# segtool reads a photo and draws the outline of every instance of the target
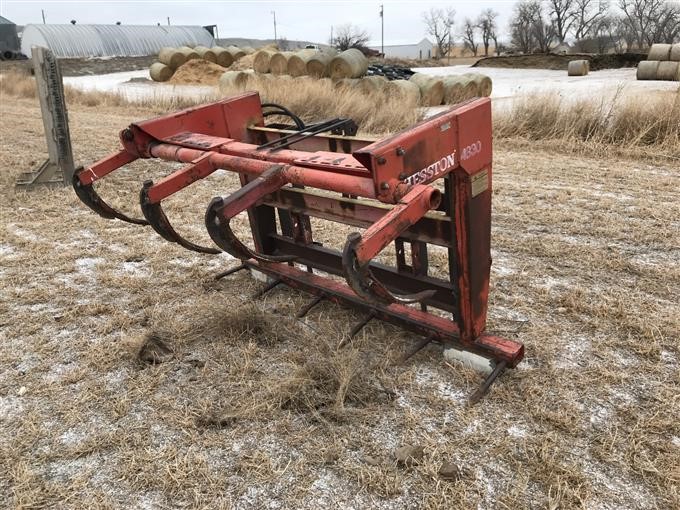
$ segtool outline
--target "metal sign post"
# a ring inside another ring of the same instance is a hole
[[[41,47],[32,47],[32,54],[38,95],[41,107],[49,158],[39,167],[31,172],[22,173],[17,180],[16,186],[29,188],[38,184],[70,184],[74,173],[74,163],[61,73],[56,57],[49,49]]]

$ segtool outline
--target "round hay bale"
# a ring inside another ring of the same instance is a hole
[[[670,44],[653,44],[650,49],[647,60],[652,61],[665,61],[670,60],[670,56],[672,45]]]
[[[376,94],[382,92],[388,81],[387,79],[382,76],[366,76],[361,78],[357,84],[357,88],[361,93],[366,94]]]
[[[234,89],[243,89],[247,87],[250,81],[255,79],[255,76],[253,72],[243,71],[225,71],[219,79],[219,89],[223,92],[228,92]]]
[[[466,100],[472,98],[481,96],[480,95],[478,84],[475,80],[473,73],[467,73],[460,76],[459,80],[463,88],[463,96],[462,100]]]
[[[217,63],[217,58],[216,54],[212,49],[202,46],[197,46],[193,49],[199,54],[199,56],[203,59],[213,63]]]
[[[306,66],[306,70],[308,75],[318,78],[326,77],[330,77],[330,71],[329,69],[331,60],[335,57],[336,53],[324,51],[322,52],[317,52],[308,59]]]
[[[680,62],[680,43],[677,43],[672,46],[670,53],[670,60]]]
[[[413,104],[418,104],[421,99],[421,95],[420,88],[415,83],[408,80],[403,80],[398,80],[389,81],[385,86],[383,91],[388,98],[398,98],[412,103]]]
[[[180,51],[185,55],[186,60],[199,59],[200,55],[193,49],[187,46],[183,46],[177,49]]]
[[[232,54],[226,48],[220,47],[213,47],[212,50],[216,56],[216,63],[221,66],[226,68],[232,65],[234,61]]]
[[[568,62],[568,76],[584,76],[588,74],[589,65],[587,60],[573,60]]]
[[[671,61],[661,61],[658,66],[657,71],[656,79],[666,81],[676,81],[678,76],[678,67],[680,64],[679,62]]]
[[[368,60],[360,50],[353,48],[349,48],[336,56],[330,61],[329,68],[330,76],[337,79],[346,78],[357,78],[362,76],[366,73],[368,66]]]
[[[158,58],[160,62],[168,66],[172,69],[176,69],[186,62],[186,55],[181,51],[175,48],[171,47],[163,47],[159,52]]]
[[[174,72],[172,68],[160,62],[155,62],[150,66],[149,73],[152,80],[159,82],[163,82],[167,81],[172,77]]]
[[[231,53],[234,60],[234,61],[238,60],[246,55],[246,52],[241,49],[237,47],[232,45],[233,46],[229,46],[225,49]]]
[[[442,104],[444,97],[444,85],[442,80],[420,73],[416,73],[411,76],[410,81],[414,82],[420,88],[421,96],[421,104],[424,106],[437,106]]]
[[[491,78],[485,75],[477,73],[471,73],[471,74],[476,85],[480,97],[490,97],[492,90],[492,82]]]
[[[288,71],[287,67],[289,58],[291,57],[293,53],[287,51],[285,52],[278,52],[273,55],[270,60],[270,72],[279,75],[285,75]]]
[[[656,80],[658,67],[659,67],[659,61],[646,60],[639,62],[636,75],[637,80]]]
[[[446,104],[456,104],[466,99],[468,95],[474,93],[470,90],[466,91],[460,76],[448,76],[443,79],[444,89],[444,98],[443,102]],[[469,87],[474,84],[470,83]]]
[[[270,50],[263,49],[256,52],[254,57],[253,64],[253,68],[256,72],[263,73],[270,73],[270,65],[271,57],[277,52]]]
[[[256,51],[255,49],[249,46],[246,46],[239,48],[248,55],[251,54],[255,53]]]
[[[337,90],[353,89],[357,87],[360,80],[351,78],[343,78],[333,82],[333,87]]]
[[[303,49],[290,56],[287,63],[287,73],[294,77],[302,76],[307,74],[307,63],[312,56],[319,52],[318,50],[312,49]]]

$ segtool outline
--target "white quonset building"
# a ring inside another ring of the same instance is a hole
[[[200,26],[108,25],[46,24],[29,24],[24,29],[21,42],[21,52],[30,57],[32,46],[40,46],[48,48],[58,57],[101,57],[144,56],[157,54],[162,47],[194,46],[199,45],[210,47],[214,45],[214,39],[210,32]]]
[[[428,59],[433,57],[433,43],[427,38],[423,38],[420,42],[416,42],[405,40],[386,40],[384,43],[384,49],[385,57],[419,59]],[[371,49],[381,51],[381,41],[368,41],[367,46]]]

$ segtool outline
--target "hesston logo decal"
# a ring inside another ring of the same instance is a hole
[[[411,175],[402,181],[410,186],[421,183],[428,182],[436,178],[445,173],[456,165],[456,153],[455,149],[452,153],[435,162]]]

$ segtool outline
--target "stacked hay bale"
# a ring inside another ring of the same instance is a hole
[[[359,49],[351,48],[336,55],[331,61],[329,65],[329,74],[332,79],[354,78],[358,78],[366,74],[368,66],[368,60]]]
[[[215,46],[211,48],[200,46],[193,48],[186,46],[177,48],[167,47],[162,48],[159,52],[158,57],[159,62],[155,62],[150,68],[149,73],[152,80],[162,82],[170,80],[178,68],[190,61],[198,59],[217,64],[225,68],[232,66],[237,60],[247,55],[248,52],[233,46],[226,48]]]
[[[680,43],[676,44],[653,44],[650,49],[647,60],[639,62],[636,75],[638,80],[651,80],[680,81]]]
[[[287,51],[282,52],[277,52],[271,56],[270,63],[270,72],[273,74],[282,75],[288,73],[288,62],[289,58],[293,55],[293,52]]]
[[[307,74],[313,77],[318,78],[330,77],[330,64],[332,60],[337,54],[337,50],[331,48],[326,50],[317,52],[308,59],[306,67]]]
[[[307,64],[310,58],[319,52],[315,49],[303,49],[291,55],[287,62],[287,72],[290,76],[297,77],[307,75]]]

